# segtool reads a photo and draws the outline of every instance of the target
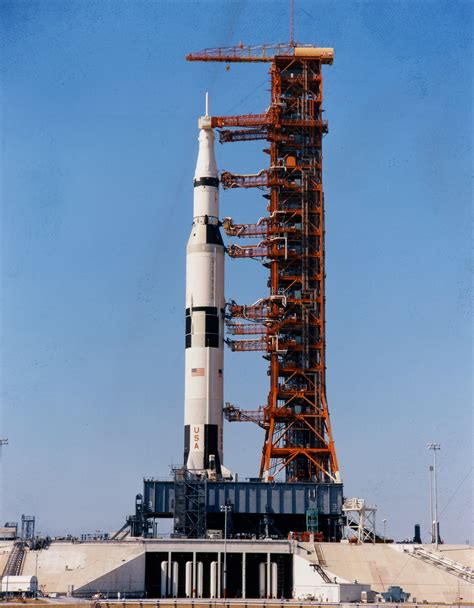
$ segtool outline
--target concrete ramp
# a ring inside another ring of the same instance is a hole
[[[321,545],[326,564],[325,569],[343,580],[371,585],[372,589],[378,592],[387,591],[389,586],[394,585],[400,586],[418,601],[457,603],[460,595],[463,603],[474,602],[474,586],[467,581],[460,579],[430,563],[415,559],[404,551],[405,545],[377,544],[352,545],[337,543],[324,543]],[[460,561],[458,554],[463,548],[464,562],[472,561],[473,549],[455,545],[452,558]],[[444,551],[449,550],[450,546],[443,546]],[[431,545],[426,547],[431,551]]]
[[[14,541],[0,541],[0,573],[2,573],[6,565],[10,555],[14,546]]]
[[[37,573],[39,589],[45,593],[67,593],[73,587],[78,593],[95,592],[102,590],[126,592],[143,592],[145,587],[145,547],[142,543],[116,542],[101,542],[93,543],[54,542],[46,549],[37,552],[33,551],[27,551],[22,573],[32,575]],[[107,584],[111,585],[108,589],[104,589]]]
[[[82,594],[86,595],[103,592],[120,592],[123,598],[124,591],[127,594],[142,594],[145,589],[145,552],[137,556],[133,556],[116,568],[86,584],[81,587],[75,589],[74,593],[75,597]]]

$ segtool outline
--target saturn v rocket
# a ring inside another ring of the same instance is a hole
[[[185,349],[185,430],[184,465],[191,472],[202,477],[211,477],[223,475],[223,399],[224,327],[224,246],[219,227],[219,181],[214,149],[214,135],[206,104],[206,116],[199,118],[199,149],[194,181],[194,201],[193,224],[187,247],[186,266],[186,326]]]

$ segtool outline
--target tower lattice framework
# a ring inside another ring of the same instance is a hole
[[[256,303],[248,306],[230,302],[227,307],[227,331],[233,337],[227,341],[233,351],[262,351],[269,362],[270,388],[266,405],[250,411],[227,405],[225,412],[228,420],[257,422],[265,431],[260,470],[260,478],[270,480],[284,474],[287,481],[340,482],[339,473],[326,396],[326,382],[324,197],[322,179],[322,140],[329,127],[322,117],[323,83],[321,65],[332,63],[333,50],[295,45],[282,45],[275,47],[238,47],[210,50],[188,56],[189,60],[216,61],[270,61],[272,99],[269,109],[263,114],[211,118],[213,126],[218,128],[221,143],[263,139],[269,143],[270,166],[254,174],[244,175],[224,171],[220,176],[223,188],[261,188],[268,203],[268,215],[254,224],[237,224],[229,217],[222,222],[227,235],[241,239],[252,238],[259,239],[255,244],[231,244],[226,250],[232,258],[259,258],[269,270],[269,292]]]

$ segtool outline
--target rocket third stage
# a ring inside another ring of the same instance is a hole
[[[214,136],[210,118],[207,114],[199,119],[199,150],[194,181],[194,201],[193,224],[187,247],[186,268],[186,320],[185,361],[185,434],[184,463],[188,470],[201,476],[222,475],[223,451],[223,410],[224,316],[224,246],[219,227],[219,182],[214,150]]]

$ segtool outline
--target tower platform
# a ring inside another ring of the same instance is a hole
[[[340,541],[342,522],[343,485],[339,483],[285,482],[264,482],[260,480],[236,481],[225,481],[197,480],[183,469],[176,469],[173,480],[144,479],[143,494],[137,496],[136,513],[130,519],[133,536],[147,536],[151,521],[160,518],[173,518],[175,535],[190,538],[203,538],[219,531],[232,538],[287,538],[290,533],[308,531],[321,534],[325,541]],[[224,511],[223,506],[227,507],[227,517]]]

